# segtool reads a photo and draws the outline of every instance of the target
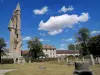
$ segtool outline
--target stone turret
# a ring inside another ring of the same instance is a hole
[[[18,11],[22,10],[20,8],[20,4],[18,2],[16,9],[14,10],[20,10]]]
[[[20,60],[21,54],[21,49],[20,49],[22,45],[21,31],[21,16],[20,18],[21,13],[19,12],[21,12],[20,5],[18,2],[16,9],[14,11],[9,24],[8,28],[10,32],[10,48],[9,52],[12,53],[13,59],[14,57],[14,62],[18,62],[19,58]]]

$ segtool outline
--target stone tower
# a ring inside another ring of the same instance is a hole
[[[20,18],[21,14],[20,11],[21,13],[21,11],[19,3],[18,2],[16,9],[15,9],[11,18],[10,21],[8,28],[10,32],[10,47],[9,51],[12,55],[14,60],[14,64],[15,62],[19,62],[19,60],[21,57],[21,49],[20,49],[22,45],[21,31],[21,16]]]

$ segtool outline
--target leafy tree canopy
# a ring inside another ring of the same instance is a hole
[[[69,50],[80,50],[80,45],[76,44],[69,44],[68,47]]]
[[[88,48],[91,54],[96,55],[100,55],[100,35],[96,35],[98,36],[94,36],[90,38],[87,45],[88,45]]]
[[[75,50],[75,45],[73,44],[69,44],[68,47],[69,50]]]
[[[6,44],[3,38],[0,38],[0,64],[1,62],[1,55],[2,57],[5,53],[4,54],[4,49],[6,46]]]
[[[29,54],[32,58],[36,59],[40,57],[41,56],[43,56],[42,45],[42,44],[39,39],[40,38],[36,37],[28,41]]]
[[[89,29],[85,28],[81,28],[78,32],[76,36],[77,42],[84,42],[88,40],[90,36],[90,34]]]
[[[84,56],[90,53],[89,52],[87,49],[87,41],[89,40],[90,34],[89,29],[85,28],[81,28],[78,32],[76,36],[76,40],[80,45],[80,55],[82,56]]]

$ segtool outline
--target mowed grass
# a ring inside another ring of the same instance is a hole
[[[0,68],[3,69],[17,69],[15,71],[9,72],[4,75],[73,75],[74,67],[75,66],[69,66],[65,64],[62,65],[57,63],[58,62],[54,62],[52,61],[50,62],[43,62],[33,63],[19,64],[8,64],[0,65]],[[91,69],[92,70],[93,70],[94,75],[100,75],[100,65],[94,65],[96,66],[92,66]],[[40,69],[39,67],[41,66],[45,66],[48,68],[44,69]]]

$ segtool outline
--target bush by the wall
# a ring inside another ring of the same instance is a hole
[[[1,63],[4,64],[13,64],[14,62],[15,61],[11,58],[4,58],[6,59],[1,59]]]

